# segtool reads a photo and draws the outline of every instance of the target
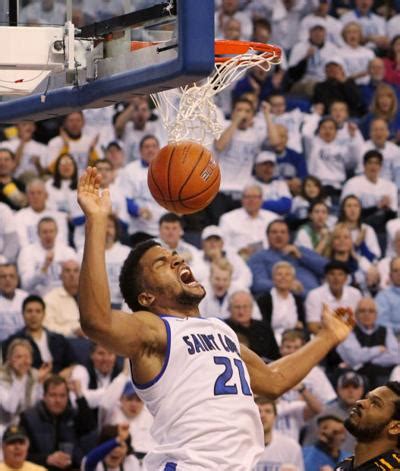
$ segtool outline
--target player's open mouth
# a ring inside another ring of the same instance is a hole
[[[179,274],[181,281],[185,284],[189,286],[194,286],[198,284],[198,283],[195,279],[190,269],[189,269],[185,267],[185,268],[182,269]]]
[[[361,416],[361,412],[359,408],[358,407],[354,407],[350,410],[350,414],[351,416],[358,415],[360,418]]]

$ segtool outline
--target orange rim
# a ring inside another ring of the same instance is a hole
[[[281,49],[278,47],[273,45],[257,42],[246,41],[224,40],[215,40],[215,62],[220,63],[225,62],[231,58],[232,56],[246,53],[250,48],[256,51],[261,52],[267,56],[268,58],[268,54],[275,58],[279,59],[281,56]],[[226,57],[219,57],[223,55]]]

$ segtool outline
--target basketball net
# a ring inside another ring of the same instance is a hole
[[[224,129],[219,120],[220,112],[218,108],[214,103],[214,96],[222,91],[243,76],[246,71],[254,67],[259,67],[265,71],[269,71],[272,65],[280,62],[280,54],[276,49],[262,53],[250,47],[247,52],[230,57],[225,57],[216,58],[215,69],[213,73],[203,81],[166,91],[151,94],[152,99],[159,113],[168,134],[169,142],[177,142],[185,140],[195,141],[207,147],[212,144],[214,140],[218,139]]]

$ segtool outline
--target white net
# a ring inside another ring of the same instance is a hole
[[[208,147],[222,133],[223,128],[218,118],[220,114],[217,107],[214,103],[213,97],[241,77],[249,68],[259,67],[265,71],[269,71],[272,65],[279,63],[279,55],[273,51],[260,54],[255,50],[250,48],[246,53],[234,56],[223,62],[215,64],[215,71],[204,82],[196,83],[175,89],[156,93],[151,95],[153,101],[167,130],[170,143],[186,140],[191,140]]]

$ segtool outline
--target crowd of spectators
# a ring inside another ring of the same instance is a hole
[[[79,272],[83,249],[85,218],[76,201],[78,177],[88,164],[95,165],[102,176],[102,187],[110,187],[113,211],[107,228],[106,259],[112,307],[126,309],[118,285],[119,270],[131,247],[148,238],[155,238],[165,247],[179,252],[208,291],[200,306],[201,317],[219,317],[237,332],[240,340],[268,362],[294,352],[319,331],[324,303],[332,308],[349,307],[355,312],[356,326],[352,334],[302,381],[276,402],[257,397],[267,445],[257,471],[328,471],[352,451],[354,443],[342,424],[349,410],[366,392],[390,379],[400,380],[400,220],[398,212],[400,183],[400,2],[360,0],[216,0],[215,37],[278,43],[282,48],[282,62],[267,72],[254,68],[215,98],[222,118],[223,132],[211,147],[222,172],[221,188],[214,201],[203,212],[183,217],[164,211],[152,198],[147,185],[147,168],[168,138],[158,113],[147,96],[137,96],[114,107],[73,112],[64,117],[40,122],[23,121],[0,129],[0,335],[2,362],[0,368],[0,430],[3,459],[0,468],[30,471],[71,469],[136,471],[154,443],[150,433],[152,418],[136,394],[129,377],[129,365],[102,346],[91,343],[80,329],[77,301]],[[64,24],[66,4],[52,0],[21,0],[20,21],[29,24]],[[73,20],[77,26],[123,13],[127,2],[116,0],[74,0]],[[132,7],[139,9],[159,2],[139,0]]]

